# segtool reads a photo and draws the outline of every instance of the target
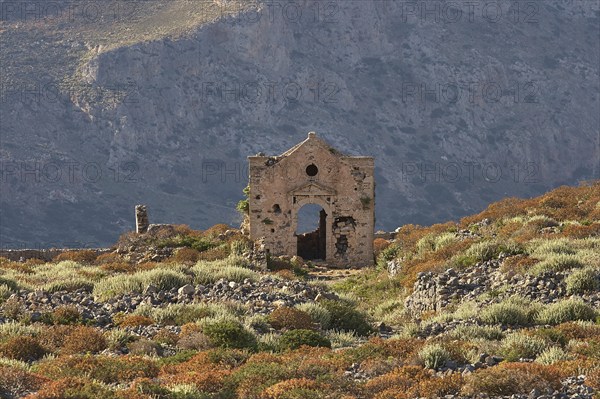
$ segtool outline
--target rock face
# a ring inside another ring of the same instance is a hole
[[[151,207],[156,222],[186,223],[197,229],[225,221],[238,223],[235,205],[248,178],[245,156],[259,152],[278,154],[302,139],[308,130],[318,129],[327,141],[344,153],[376,156],[378,229],[392,230],[398,222],[426,224],[473,213],[491,201],[508,196],[531,196],[557,185],[597,176],[598,87],[598,3],[590,0],[527,2],[527,8],[516,8],[521,2],[491,2],[503,9],[496,16],[481,2],[413,2],[434,12],[407,9],[411,1],[297,1],[285,10],[261,1],[255,11],[236,13],[200,26],[187,26],[187,14],[177,18],[156,18],[153,6],[170,7],[174,2],[133,2],[144,7],[126,20],[128,26],[137,22],[182,24],[185,35],[143,38],[127,37],[126,44],[113,36],[92,34],[115,18],[60,23],[6,18],[2,33],[3,98],[0,107],[2,123],[1,235],[3,247],[50,243],[60,234],[61,240],[79,242],[78,247],[99,247],[113,242],[120,232],[133,229],[129,208],[142,200]],[[29,95],[31,86],[40,88],[41,96]]]
[[[265,247],[272,255],[300,256],[304,259],[320,259],[335,267],[360,266],[373,265],[374,205],[374,161],[372,157],[351,157],[343,155],[316,136],[315,132],[310,132],[307,139],[277,157],[260,155],[249,157],[250,182],[248,219],[251,240],[263,238]],[[310,233],[298,234],[300,209],[311,203],[321,206],[318,228]]]

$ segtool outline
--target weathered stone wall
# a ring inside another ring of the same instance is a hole
[[[249,219],[251,239],[264,238],[265,246],[273,255],[297,255],[297,238],[298,212],[305,204],[316,204],[322,207],[326,214],[325,229],[326,260],[330,265],[340,267],[364,266],[373,264],[374,204],[374,161],[372,157],[352,157],[341,154],[319,138],[313,133],[309,133],[309,138],[278,157],[260,155],[249,157],[250,172]]]

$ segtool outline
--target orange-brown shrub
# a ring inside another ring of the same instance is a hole
[[[189,264],[196,263],[200,258],[200,251],[196,250],[197,249],[186,247],[178,249],[176,253],[171,257],[171,260],[178,263],[182,263]]]
[[[497,237],[500,239],[507,239],[519,235],[520,230],[526,229],[530,227],[529,225],[524,225],[517,221],[511,221],[505,223],[498,228],[497,233]]]
[[[511,256],[507,258],[503,261],[500,269],[502,273],[505,273],[511,276],[517,274],[523,274],[529,270],[533,266],[540,261],[537,259],[528,257],[527,255],[520,255]]]
[[[47,351],[52,352],[58,352],[63,345],[69,335],[73,332],[76,327],[71,325],[55,325],[47,327],[41,330],[37,337],[39,342]]]
[[[119,256],[116,252],[107,252],[109,253],[104,253],[97,256],[95,262],[100,265],[112,263],[117,263],[124,262],[124,259]]]
[[[559,325],[555,327],[558,331],[562,333],[568,340],[575,339],[579,339],[600,338],[600,325],[582,325],[578,323],[572,322],[568,322]]]
[[[297,277],[295,273],[291,270],[287,269],[283,269],[275,272],[275,274],[287,280],[295,280]]]
[[[464,386],[462,390],[463,394],[471,395],[483,393],[490,395],[501,395],[526,394],[535,388],[540,390],[548,388],[557,389],[560,387],[560,382],[561,374],[559,368],[552,366],[546,366],[533,363],[503,363],[495,367],[478,370],[474,373],[466,377]]]
[[[42,361],[38,364],[38,373],[54,380],[69,377],[85,377],[103,382],[108,384],[129,382],[141,377],[153,378],[157,377],[159,370],[155,362],[147,358],[134,356],[125,356],[113,357],[98,355],[94,356],[80,355],[62,356],[55,359],[51,359]]]
[[[46,383],[37,393],[27,396],[26,399],[94,399],[96,398],[111,399],[115,398],[114,393],[108,388],[98,383],[85,378],[73,377],[69,377]]]
[[[600,368],[597,369],[592,371],[586,376],[586,385],[593,388],[597,390],[600,390]]]
[[[135,271],[144,271],[151,270],[159,266],[159,263],[150,261],[146,261],[148,262],[137,263],[139,264],[135,265]]]
[[[208,369],[201,371],[184,371],[177,374],[166,377],[164,381],[175,384],[191,384],[195,386],[201,391],[213,393],[220,391],[224,386],[225,378],[232,373],[228,370]]]
[[[428,379],[420,381],[407,392],[409,398],[437,398],[442,397],[445,395],[454,395],[459,393],[464,382],[462,375],[454,372],[453,374],[446,376]]]
[[[343,375],[344,368],[337,357],[332,356],[333,353],[330,348],[303,346],[295,350],[287,352],[281,356],[282,363],[292,371],[295,377],[302,378],[316,379],[324,375],[332,375],[336,374]]]
[[[353,363],[359,363],[369,359],[387,359],[391,357],[403,362],[412,364],[413,361],[416,361],[418,352],[424,344],[424,341],[412,338],[392,339],[385,340],[378,337],[369,339],[369,341],[357,347],[347,349],[337,352],[336,356],[339,356],[345,363],[348,366]]]
[[[374,358],[367,359],[361,362],[360,367],[361,371],[370,377],[374,377],[380,375],[388,373],[397,368],[402,366],[403,362],[399,359],[391,357],[386,359]]]
[[[37,391],[48,380],[45,378],[36,374],[17,368],[12,368],[8,366],[0,365],[0,395],[4,394],[11,395],[8,397],[21,397],[26,392]]]
[[[600,235],[600,223],[596,222],[587,225],[578,225],[572,224],[565,226],[561,233],[562,236],[567,237],[580,239],[581,238],[591,237]]]
[[[426,235],[431,234],[439,234],[445,232],[451,231],[456,228],[456,222],[447,222],[442,224],[436,224],[426,227],[417,225],[409,224],[402,226],[396,234],[395,239],[396,241],[401,243],[403,249],[407,251],[414,251],[417,242]]]
[[[428,254],[427,258],[435,260],[446,261],[450,259],[453,256],[468,249],[473,243],[475,241],[472,239],[463,239],[465,240],[456,241],[449,244],[435,251]]]
[[[179,364],[166,365],[162,368],[159,376],[160,380],[171,383],[192,384],[202,391],[211,392],[217,392],[223,388],[227,377],[231,374],[231,370],[238,365],[238,360],[226,359],[222,356],[236,358],[240,351],[223,351],[217,350],[215,351],[207,351],[199,353],[187,361]]]
[[[322,384],[317,383],[316,381],[304,378],[294,378],[279,382],[265,389],[261,394],[261,398],[268,399],[284,399],[301,398],[303,392],[310,391],[318,391]]]
[[[16,336],[7,340],[7,341],[0,345],[0,354],[5,357],[25,361],[34,361],[39,359],[45,355],[46,351],[40,344],[36,338],[28,336]]]
[[[461,228],[486,218],[496,221],[504,217],[508,218],[520,215],[532,214],[545,215],[558,221],[573,220],[598,220],[600,212],[596,205],[600,200],[600,181],[593,181],[578,187],[562,186],[539,197],[529,199],[507,198],[492,204],[481,213],[461,219]]]
[[[120,262],[111,262],[103,263],[100,267],[102,270],[113,273],[132,273],[136,271],[136,267],[133,265],[122,261]]]
[[[194,333],[201,332],[203,328],[199,325],[195,323],[187,323],[181,326],[180,336],[183,336],[188,335]]]
[[[375,257],[376,257],[384,250],[391,245],[391,241],[381,238],[375,238],[373,242],[373,248]]]
[[[115,318],[117,319],[115,321],[113,317],[113,319],[118,326],[123,327],[146,326],[154,324],[154,320],[148,317],[141,315],[130,314]]]
[[[101,331],[95,328],[86,326],[79,326],[72,331],[67,337],[61,350],[62,353],[67,354],[92,353],[96,353],[106,349],[107,345],[106,340]]]
[[[231,227],[225,224],[217,224],[210,227],[202,233],[202,236],[212,238],[212,237],[216,237],[221,234],[224,234],[226,231],[231,229]]]
[[[127,389],[118,391],[116,393],[116,398],[121,399],[154,399],[162,393],[162,391],[168,391],[167,389],[160,386],[159,383],[151,379],[145,378],[140,378],[135,380]]]
[[[93,263],[96,259],[98,255],[96,251],[92,250],[76,250],[72,251],[67,251],[60,254],[53,259],[58,262],[68,260],[77,262],[82,263]]]
[[[423,380],[431,378],[431,372],[428,371],[419,366],[404,366],[390,372],[374,378],[368,381],[365,385],[365,391],[377,394],[382,393],[390,389],[394,389],[398,392],[406,391]],[[376,398],[384,398],[385,396],[376,396]]]
[[[179,339],[178,334],[163,328],[164,329],[160,329],[154,336],[153,339],[155,342],[162,343],[170,345],[174,345],[177,341]]]
[[[558,370],[563,378],[579,375],[587,375],[594,371],[600,369],[600,359],[596,359],[584,358],[580,357],[573,360],[569,360],[559,361],[553,364],[553,367]]]
[[[33,273],[34,271],[32,266],[35,264],[30,263],[31,259],[24,262],[14,262],[9,260],[5,258],[0,258],[0,269],[10,270],[14,270],[20,273],[29,274]]]
[[[66,325],[78,323],[82,319],[78,309],[72,305],[64,305],[58,307],[52,311],[51,316],[53,324],[57,324]]]
[[[272,327],[278,330],[287,329],[313,329],[315,328],[313,324],[312,319],[308,313],[297,309],[287,307],[283,306],[276,309],[268,316],[268,321]]]
[[[200,253],[199,260],[212,261],[226,258],[230,253],[230,248],[225,245],[221,245],[216,247],[208,249]]]
[[[202,350],[210,348],[212,345],[210,338],[201,332],[193,332],[188,334],[183,334],[177,341],[177,346],[180,348],[185,349]]]

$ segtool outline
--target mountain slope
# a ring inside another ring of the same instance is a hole
[[[149,204],[151,221],[183,223],[202,228],[223,220],[236,224],[235,204],[246,181],[246,156],[260,152],[279,154],[315,130],[343,152],[376,156],[378,228],[392,229],[403,223],[428,223],[455,218],[480,210],[485,204],[508,195],[531,196],[558,185],[598,176],[599,86],[598,3],[549,1],[529,8],[506,5],[500,17],[492,18],[483,4],[475,3],[472,16],[467,9],[448,9],[436,1],[433,14],[414,12],[401,2],[331,2],[326,4],[304,1],[280,9],[265,1],[241,11],[237,2],[200,3],[177,1],[140,3],[140,8],[118,20],[74,18],[53,22],[5,18],[2,24],[2,69],[6,89],[0,111],[2,134],[1,149],[3,165],[0,232],[3,245],[103,245],[111,242],[121,232],[132,228],[134,203]],[[48,88],[39,100],[25,93],[29,85],[40,87],[59,87],[60,95]],[[61,243],[52,242],[58,231],[64,239]]]

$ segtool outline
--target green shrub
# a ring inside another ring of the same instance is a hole
[[[119,275],[107,278],[95,284],[93,291],[94,297],[98,300],[102,301],[107,300],[113,297],[128,293],[137,292],[141,292],[143,288],[140,279],[135,276],[135,275]]]
[[[500,326],[494,326],[460,325],[454,329],[450,335],[455,339],[466,340],[482,339],[489,340],[500,340],[504,338],[504,334]]]
[[[95,284],[93,292],[95,297],[99,300],[106,300],[112,297],[133,292],[141,292],[147,285],[154,285],[160,290],[168,290],[174,288],[178,288],[189,283],[192,279],[185,274],[179,271],[162,269],[153,269],[153,270],[137,272],[131,275],[118,275],[104,279]]]
[[[499,250],[499,246],[497,242],[493,241],[483,241],[474,244],[465,251],[465,255],[474,258],[479,261],[483,262],[494,258],[498,256]]]
[[[580,300],[574,299],[567,299],[548,305],[537,315],[537,322],[541,324],[548,324],[555,325],[571,321],[581,320],[586,321],[593,321],[596,317],[596,313],[594,309]]]
[[[296,305],[296,308],[307,313],[311,317],[312,321],[319,324],[321,328],[325,330],[329,328],[331,320],[331,315],[329,311],[324,307],[317,303],[307,302],[302,304]]]
[[[153,269],[153,270],[138,272],[133,275],[141,280],[142,288],[150,285],[154,285],[160,290],[169,290],[174,288],[178,288],[187,284],[192,280],[186,275],[184,273],[172,270],[160,269]]]
[[[582,294],[588,292],[598,291],[600,288],[600,277],[598,271],[591,268],[583,268],[585,269],[576,270],[569,275],[565,280],[567,292],[569,294]]]
[[[195,284],[210,284],[222,279],[241,283],[246,279],[253,281],[259,281],[260,275],[254,271],[249,269],[249,265],[247,261],[240,257],[235,256],[231,256],[227,258],[209,262],[203,261],[198,262],[192,269]]]
[[[331,348],[331,342],[316,331],[301,329],[297,329],[284,332],[279,339],[278,344],[279,350],[283,351],[296,349],[303,345],[315,347],[324,347]]]
[[[438,344],[426,344],[418,353],[419,357],[423,363],[425,368],[432,369],[437,369],[445,365],[445,364],[450,358],[450,354],[445,348]]]
[[[112,328],[107,332],[106,341],[107,345],[111,350],[115,350],[124,348],[133,338],[131,334],[127,331],[123,329],[117,328]]]
[[[501,348],[501,352],[508,361],[517,361],[521,358],[527,358],[534,359],[548,347],[547,342],[542,338],[526,334],[521,332],[517,332],[509,335],[502,341]]]
[[[491,241],[482,241],[475,244],[470,247],[465,251],[465,255],[470,258],[474,258],[478,261],[484,262],[498,257],[502,252],[508,255],[514,255],[524,253],[524,248],[518,244],[511,241],[503,242]]]
[[[190,235],[177,235],[177,236],[165,239],[159,242],[157,245],[160,248],[164,248],[169,247],[173,248],[178,247],[187,247],[192,248],[200,252],[202,252],[215,247],[218,246],[218,243],[212,242],[209,238]]]
[[[522,326],[531,324],[538,309],[539,308],[527,300],[517,297],[511,297],[499,303],[493,304],[484,309],[481,313],[479,317],[482,322],[489,325],[495,325],[500,324],[505,325]]]
[[[365,315],[357,310],[348,302],[340,300],[326,300],[319,303],[330,313],[330,328],[345,331],[353,331],[358,335],[362,336],[370,334],[373,330]]]
[[[555,254],[557,255],[552,255],[534,265],[530,270],[529,273],[534,275],[538,275],[549,272],[554,273],[584,267],[583,263],[578,255],[564,254]]]
[[[83,289],[87,291],[92,291],[94,287],[93,281],[83,278],[72,277],[64,280],[50,282],[39,287],[42,290],[49,293],[54,293],[60,291],[65,291],[72,292],[78,290]]]
[[[359,339],[355,333],[351,331],[350,332],[331,330],[326,332],[326,337],[330,340],[332,348],[336,349],[340,348],[353,347],[359,343]]]
[[[202,331],[211,341],[213,345],[221,347],[241,349],[247,348],[252,349],[256,348],[257,342],[256,338],[250,331],[246,330],[242,324],[233,320],[222,319],[204,325]]]
[[[203,303],[191,304],[175,303],[177,304],[169,304],[164,307],[156,307],[148,305],[141,305],[136,308],[135,313],[151,318],[160,324],[173,325],[182,325],[195,322],[209,316],[214,316],[219,309],[216,305]]]
[[[563,346],[567,345],[569,340],[564,333],[557,329],[553,328],[537,328],[539,329],[532,330],[531,334],[546,340],[549,344],[554,345],[558,345]]]
[[[449,266],[456,269],[463,270],[470,267],[474,266],[479,260],[475,257],[470,255],[462,254],[456,254],[449,260],[448,265]]]
[[[558,239],[547,239],[533,240],[528,243],[529,252],[534,257],[544,259],[548,257],[560,254],[572,255],[576,253],[572,240],[567,238],[560,238]]]
[[[8,285],[4,284],[0,284],[0,303],[4,302],[13,292],[11,288]]]
[[[557,362],[562,361],[569,360],[570,356],[560,347],[553,346],[546,349],[534,360],[538,363],[546,365],[551,365]]]
[[[380,252],[377,258],[377,265],[379,268],[386,269],[387,267],[387,262],[392,260],[399,256],[401,249],[399,245],[395,243],[393,243]]]
[[[14,280],[4,277],[0,276],[0,285],[2,285],[8,287],[10,291],[17,291],[19,288],[18,284]]]

